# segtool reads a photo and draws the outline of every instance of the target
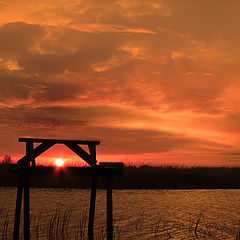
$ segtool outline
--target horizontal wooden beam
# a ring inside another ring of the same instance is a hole
[[[37,143],[45,143],[45,142],[57,144],[56,143],[64,144],[69,143],[81,144],[86,145],[99,145],[100,143],[100,141],[94,141],[78,140],[71,140],[55,139],[48,139],[32,138],[19,138],[18,141],[21,142],[26,142],[31,141]]]

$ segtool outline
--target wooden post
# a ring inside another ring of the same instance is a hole
[[[29,186],[30,168],[30,162],[32,162],[34,156],[33,149],[33,142],[31,141],[27,141],[26,144],[26,161],[24,165],[24,240],[30,240],[30,203]]]
[[[96,187],[97,177],[94,175],[93,174],[91,181],[91,191],[90,204],[89,215],[88,232],[88,238],[89,240],[93,240],[94,238],[94,220],[95,212],[96,194]],[[88,145],[91,161],[91,167],[96,167],[96,146],[91,144]]]
[[[112,187],[111,180],[112,180],[111,176],[106,176],[106,180],[107,194],[107,240],[112,240],[113,238],[113,215],[112,198]]]
[[[89,240],[93,240],[94,238],[94,220],[95,210],[96,194],[96,176],[92,176],[91,189],[90,205],[89,214],[88,232],[88,238]]]
[[[16,204],[15,213],[14,226],[13,239],[15,240],[19,240],[19,234],[20,222],[21,212],[22,200],[23,182],[22,174],[21,169],[20,169],[18,173],[18,184],[17,191]]]
[[[94,144],[89,144],[88,146],[91,160],[91,164],[89,165],[93,166],[91,167],[96,166],[96,161],[97,163],[96,158],[96,145]]]
[[[27,176],[24,176],[24,240],[29,240],[30,238],[30,204],[29,187],[29,177]],[[29,174],[28,171],[26,173],[27,175]]]

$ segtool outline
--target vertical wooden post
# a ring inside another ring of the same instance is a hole
[[[89,214],[88,232],[88,238],[89,240],[93,240],[94,238],[94,220],[95,210],[96,194],[96,176],[92,176],[91,189],[90,205]]]
[[[91,181],[91,189],[90,204],[89,215],[88,232],[88,238],[89,240],[93,240],[94,238],[94,218],[95,212],[96,194],[96,187],[97,177],[94,175],[93,174]],[[92,162],[91,168],[92,167],[96,167],[96,146],[91,144],[91,145],[89,144],[88,146]]]
[[[30,238],[30,206],[29,185],[29,181],[28,176],[24,176],[24,240],[29,240]],[[25,174],[27,175],[29,174],[27,170]]]
[[[13,239],[15,240],[19,240],[19,234],[20,222],[21,212],[22,200],[23,182],[22,174],[21,169],[19,169],[18,176],[18,185],[17,189],[16,206],[15,211],[14,226]]]
[[[92,167],[95,166],[96,166],[96,161],[97,163],[96,158],[96,145],[94,144],[89,144],[88,146],[91,159],[92,163],[91,167],[92,165]]]
[[[112,186],[111,182],[112,178],[111,176],[106,176],[106,180],[107,194],[107,240],[112,240],[113,238],[113,215],[112,198]]]
[[[24,240],[30,240],[30,203],[29,186],[30,168],[30,162],[32,161],[33,157],[33,142],[31,141],[27,141],[26,144],[26,162],[24,166]]]

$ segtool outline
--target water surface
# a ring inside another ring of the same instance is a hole
[[[142,240],[153,239],[235,239],[239,229],[240,211],[240,190],[225,190],[114,190],[113,193],[115,239],[138,239]],[[49,239],[51,234],[55,234],[62,239],[61,234],[65,236],[65,239],[85,239],[87,223],[87,217],[84,217],[88,208],[90,195],[90,191],[81,189],[55,189],[33,188],[31,191],[31,228],[32,239]],[[10,236],[15,206],[16,188],[0,188],[0,232],[6,231],[6,222],[7,222],[8,236]],[[97,193],[95,223],[95,231],[96,239],[103,239],[105,234],[106,212],[106,192],[98,189]],[[50,233],[50,226],[52,223],[55,228],[51,230],[59,232]],[[54,217],[59,220],[54,222]]]

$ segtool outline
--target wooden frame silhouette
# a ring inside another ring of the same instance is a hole
[[[107,199],[107,240],[113,240],[113,229],[112,196],[112,189],[111,180],[113,175],[122,175],[123,163],[100,163],[97,166],[96,153],[96,146],[100,144],[100,141],[67,140],[53,139],[24,138],[23,138],[19,138],[18,141],[26,143],[26,154],[17,162],[18,170],[18,181],[16,203],[13,236],[14,240],[19,240],[19,232],[22,201],[23,196],[24,218],[24,240],[30,240],[30,208],[29,185],[30,172],[36,165],[35,158],[56,144],[63,144],[70,149],[91,166],[88,168],[82,168],[78,170],[80,175],[88,175],[92,176],[90,200],[89,218],[88,227],[88,240],[94,240],[94,220],[95,210],[96,194],[97,176],[103,175],[106,179]],[[88,145],[89,153],[87,152],[79,145]],[[34,147],[34,143],[41,143],[35,149]],[[116,166],[118,169],[116,172]]]

